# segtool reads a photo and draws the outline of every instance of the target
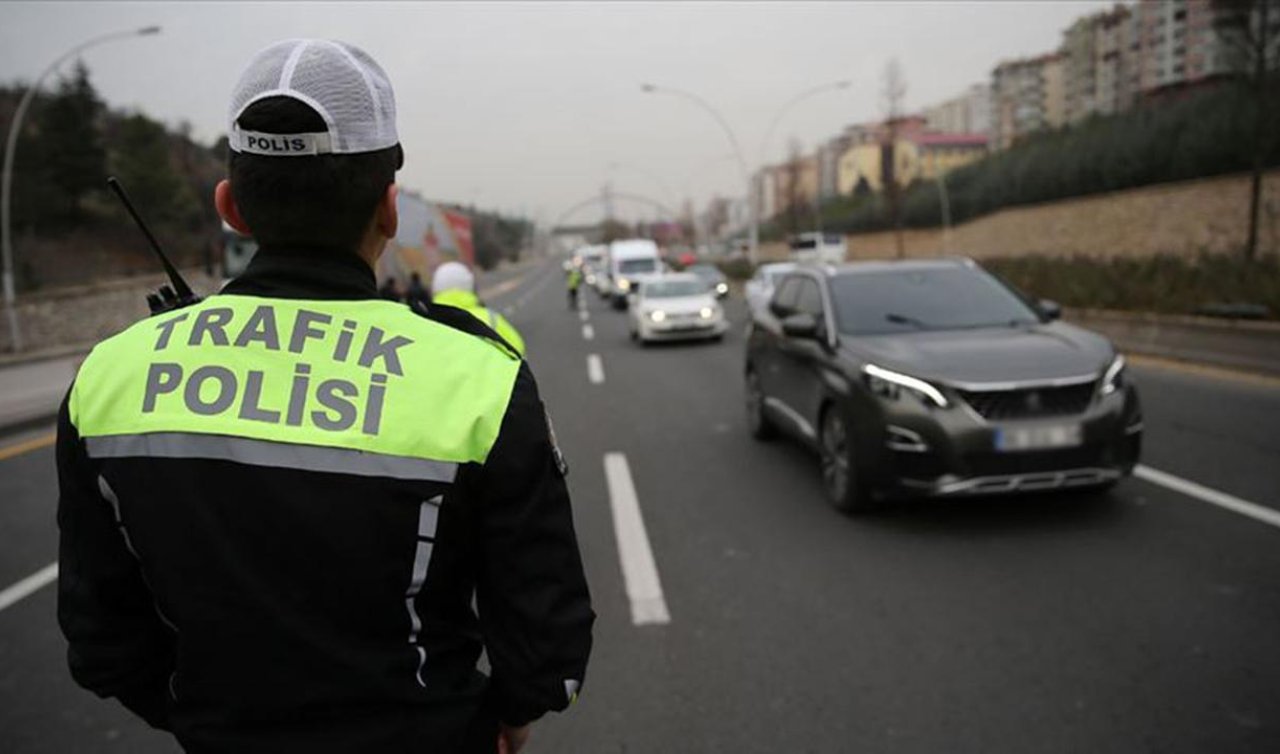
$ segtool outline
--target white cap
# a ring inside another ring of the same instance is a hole
[[[442,264],[437,267],[434,273],[431,287],[433,294],[448,290],[462,290],[468,292],[475,292],[475,279],[473,274],[467,266],[459,262],[451,261]]]
[[[306,156],[325,153],[348,154],[371,152],[389,148],[399,143],[396,127],[396,106],[390,81],[380,66],[364,51],[343,42],[314,39],[295,39],[278,42],[257,53],[242,74],[232,94],[228,130],[230,148],[237,152],[271,156]],[[236,121],[250,105],[265,98],[278,96],[293,98],[313,108],[328,124],[327,132],[283,135],[242,130]]]

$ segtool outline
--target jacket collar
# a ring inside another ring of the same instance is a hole
[[[472,292],[459,289],[449,289],[437,293],[433,291],[433,300],[437,303],[458,308],[469,309],[480,308],[481,306],[477,294]]]
[[[316,246],[274,246],[260,248],[242,274],[224,286],[221,293],[292,299],[310,299],[357,300],[378,298],[376,278],[372,269],[353,251],[341,248]]]

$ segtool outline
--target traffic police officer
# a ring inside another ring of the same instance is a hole
[[[578,292],[582,279],[582,274],[578,266],[574,266],[568,273],[566,282],[570,309],[577,309]]]
[[[86,359],[60,413],[58,445],[60,551],[59,614],[74,679],[101,696],[114,698],[193,752],[515,752],[527,738],[529,722],[572,703],[584,678],[594,619],[573,526],[562,464],[530,368],[481,321],[450,307],[430,307],[425,315],[378,297],[372,266],[397,227],[395,172],[402,164],[392,90],[384,72],[367,54],[349,44],[292,39],[267,48],[253,59],[236,87],[230,114],[229,179],[217,187],[216,204],[226,221],[261,244],[245,274],[202,303],[146,319],[98,345]],[[490,677],[476,669],[482,649],[488,653]]]
[[[506,318],[481,304],[475,291],[475,276],[468,267],[460,262],[450,261],[437,266],[432,280],[433,302],[439,305],[446,305],[464,310],[482,322],[486,324],[521,355],[525,355],[525,346],[522,337]]]

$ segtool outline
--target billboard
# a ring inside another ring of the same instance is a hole
[[[429,281],[432,272],[441,262],[457,260],[474,267],[474,253],[470,217],[464,213],[451,209],[446,209],[409,191],[401,190],[397,198],[399,224],[396,238],[389,243],[378,265],[379,281],[394,277],[405,283],[415,272],[425,281]]]

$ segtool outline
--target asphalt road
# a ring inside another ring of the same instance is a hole
[[[528,752],[1274,752],[1280,743],[1280,529],[1143,479],[1127,480],[1109,494],[1073,494],[904,505],[867,519],[841,517],[823,502],[815,460],[795,444],[749,440],[741,408],[742,329],[736,326],[723,343],[639,348],[628,342],[624,315],[608,310],[589,292],[587,315],[567,310],[558,269],[550,265],[526,271],[490,298],[521,329],[571,470],[577,524],[599,617],[596,649],[583,697],[574,710],[538,724]],[[1280,388],[1137,367],[1147,415],[1146,465],[1264,506],[1280,505]],[[66,675],[52,589],[46,587],[0,611],[0,752],[173,752],[172,742],[74,686]],[[0,450],[0,590],[38,570],[56,555],[52,453],[48,446],[17,453],[19,438],[4,438]]]

